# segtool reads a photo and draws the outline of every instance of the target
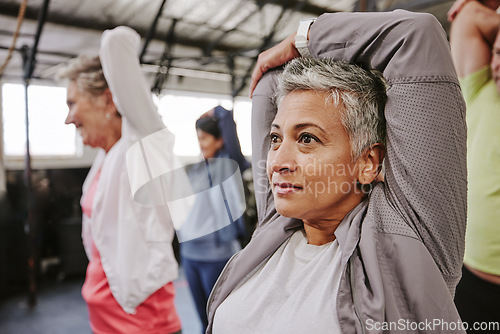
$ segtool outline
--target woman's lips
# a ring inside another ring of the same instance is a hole
[[[298,192],[302,190],[302,187],[286,182],[274,182],[273,184],[275,193],[279,195],[285,195],[292,194]]]

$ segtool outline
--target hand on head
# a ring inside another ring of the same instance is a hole
[[[470,1],[475,1],[473,0],[456,0],[453,4],[449,11],[448,10],[447,17],[449,22],[452,22],[463,7],[465,4],[466,3]]]

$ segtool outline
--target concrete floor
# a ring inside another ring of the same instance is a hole
[[[83,278],[73,278],[57,282],[44,283],[40,285],[36,307],[32,310],[28,309],[26,296],[19,295],[0,302],[0,334],[91,334],[88,319],[87,307],[81,295],[81,289],[83,282]],[[182,334],[201,334],[201,326],[184,274],[181,267],[179,278],[174,283],[176,290],[176,307],[182,322]]]

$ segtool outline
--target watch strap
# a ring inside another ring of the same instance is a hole
[[[312,57],[312,56],[308,48],[308,34],[311,24],[317,19],[313,18],[310,18],[312,19],[304,19],[300,21],[296,36],[295,37],[295,46],[298,51],[302,57]]]

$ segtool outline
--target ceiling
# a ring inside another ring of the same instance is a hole
[[[325,12],[348,11],[384,11],[400,8],[415,11],[429,12],[435,15],[447,31],[446,13],[453,1],[443,0],[270,0],[29,0],[11,59],[2,76],[3,81],[22,81],[26,77],[31,77],[31,83],[40,82],[53,83],[55,73],[67,60],[81,53],[97,54],[100,35],[103,30],[126,24],[137,30],[143,36],[141,55],[144,70],[150,81],[152,89],[157,92],[172,89],[216,93],[228,95],[247,95],[247,86],[250,74],[258,53],[280,41],[297,29],[298,21],[303,18],[316,17]],[[16,30],[18,13],[23,0],[0,0],[0,66],[6,58]],[[36,50],[33,70],[24,70],[23,59],[31,59],[32,50]]]

